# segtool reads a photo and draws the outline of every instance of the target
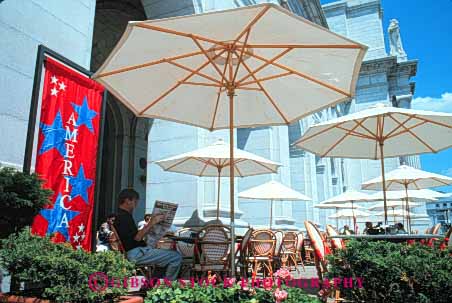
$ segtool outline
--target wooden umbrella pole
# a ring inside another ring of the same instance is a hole
[[[272,217],[273,219],[272,215],[273,211],[272,210],[273,204],[273,200],[271,200],[270,203],[270,231],[272,227]]]
[[[354,202],[353,200],[351,201],[352,205],[352,212],[353,218],[354,232],[356,235],[356,220],[354,210]]]
[[[221,183],[220,177],[221,173],[221,169],[219,166],[218,170],[218,174],[217,183],[218,181],[217,187],[218,185],[217,194],[217,220],[219,220],[220,208],[220,191]]]
[[[386,186],[385,174],[384,163],[384,142],[380,141],[382,142],[379,142],[380,156],[381,163],[382,181],[383,192],[384,202],[384,213],[385,225],[389,224],[388,223],[387,216],[387,205]]]
[[[336,218],[336,223],[337,229],[339,232],[339,220],[337,216]],[[338,207],[335,207],[335,211],[337,214],[338,210]]]
[[[234,193],[234,124],[233,120],[234,110],[234,90],[233,88],[228,91],[229,101],[229,127],[230,149],[230,209],[230,216],[231,238],[231,277],[235,277],[235,216]]]
[[[411,230],[410,213],[409,203],[408,190],[408,186],[409,185],[405,184],[406,203],[407,219],[407,225],[408,233],[411,234]]]

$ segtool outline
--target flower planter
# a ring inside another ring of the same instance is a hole
[[[14,295],[12,295],[0,293],[0,302],[3,303],[53,303],[53,302],[49,300],[30,297],[26,297]],[[121,303],[143,303],[143,298],[138,296],[121,296],[118,302]]]

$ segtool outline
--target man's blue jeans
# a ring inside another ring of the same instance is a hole
[[[166,267],[166,277],[171,280],[176,280],[181,264],[182,260],[182,256],[176,251],[171,250],[159,249],[152,248],[147,246],[148,247],[137,247],[132,249],[127,252],[127,256],[128,260],[134,262],[139,265],[155,265],[161,267]]]

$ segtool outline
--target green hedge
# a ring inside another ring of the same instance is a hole
[[[172,287],[166,285],[154,288],[149,291],[145,299],[145,303],[233,303],[271,303],[275,302],[292,303],[320,303],[319,299],[307,295],[301,288],[290,288],[283,285],[280,289],[287,292],[287,298],[281,301],[277,301],[274,295],[276,285],[269,290],[261,288],[252,288],[246,289],[237,284],[232,287],[224,288],[222,284],[218,284],[216,287],[210,286],[202,286],[196,285],[192,288],[189,284],[182,289],[178,283],[173,283]]]
[[[31,235],[27,228],[20,233],[12,235],[8,238],[1,241],[0,258],[0,266],[8,270],[17,281],[28,283],[39,283],[40,287],[35,295],[58,302],[99,302],[117,297],[126,293],[126,288],[109,287],[106,291],[100,292],[92,291],[89,286],[88,281],[90,275],[95,272],[101,272],[111,277],[118,277],[131,276],[134,265],[126,260],[121,254],[114,252],[109,252],[93,254],[78,250],[73,250],[70,246],[52,243],[50,239]]]
[[[445,251],[418,244],[413,245],[399,244],[382,241],[371,242],[363,241],[350,241],[346,248],[329,257],[330,268],[328,278],[339,277],[363,277],[363,289],[341,289],[342,297],[357,302],[420,302],[444,303],[451,302],[452,294],[452,257]]]

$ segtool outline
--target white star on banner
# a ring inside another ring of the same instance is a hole
[[[76,246],[77,250],[80,250],[82,247],[80,244]]]
[[[51,83],[53,84],[57,84],[58,80],[59,79],[55,76],[52,76],[51,79]]]
[[[79,232],[83,232],[85,227],[83,224],[82,222],[82,224],[78,226],[79,230]]]
[[[78,242],[80,237],[78,234],[76,234],[73,236],[74,242]]]
[[[66,85],[62,82],[60,82],[59,85],[59,89],[64,91],[66,87]]]
[[[55,87],[51,89],[51,95],[53,96],[57,96],[59,91],[55,88]]]
[[[82,234],[81,237],[82,240],[84,240],[86,235],[84,234]]]

